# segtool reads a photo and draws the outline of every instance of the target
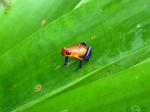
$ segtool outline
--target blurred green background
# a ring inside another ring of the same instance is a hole
[[[150,68],[150,0],[37,0],[0,0],[0,112],[149,112],[150,110]],[[78,44],[85,41],[94,48],[92,58],[89,63],[84,63],[83,68],[78,72],[76,69],[79,63],[77,60],[71,59],[70,64],[67,68],[63,67],[64,57],[60,54],[62,47]]]

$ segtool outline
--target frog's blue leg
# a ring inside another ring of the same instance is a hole
[[[89,61],[92,55],[92,48],[93,47],[89,46],[87,51],[84,57],[84,60]]]
[[[81,61],[80,60],[79,69],[82,68],[83,62]]]
[[[69,62],[69,58],[67,57],[65,58],[65,62],[64,66],[67,66]]]
[[[87,42],[82,42],[81,44],[86,46],[87,44]]]

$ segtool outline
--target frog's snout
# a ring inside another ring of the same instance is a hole
[[[61,54],[64,56],[70,56],[71,52],[69,48],[62,48],[62,50]]]
[[[62,51],[61,53],[64,57],[65,55],[67,50],[68,49],[64,47],[63,49],[62,47]]]

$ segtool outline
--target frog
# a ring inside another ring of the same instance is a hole
[[[83,62],[87,62],[91,59],[92,53],[92,47],[87,45],[87,43],[86,42],[82,42],[82,43],[75,45],[74,45],[70,47],[63,47],[61,53],[64,57],[65,55],[65,61],[64,66],[68,66],[69,62],[69,58],[73,58],[79,60],[80,64],[79,62],[79,66],[78,69],[81,69],[83,64]]]

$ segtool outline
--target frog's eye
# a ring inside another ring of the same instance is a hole
[[[66,51],[66,54],[69,55],[72,53],[70,51]]]

